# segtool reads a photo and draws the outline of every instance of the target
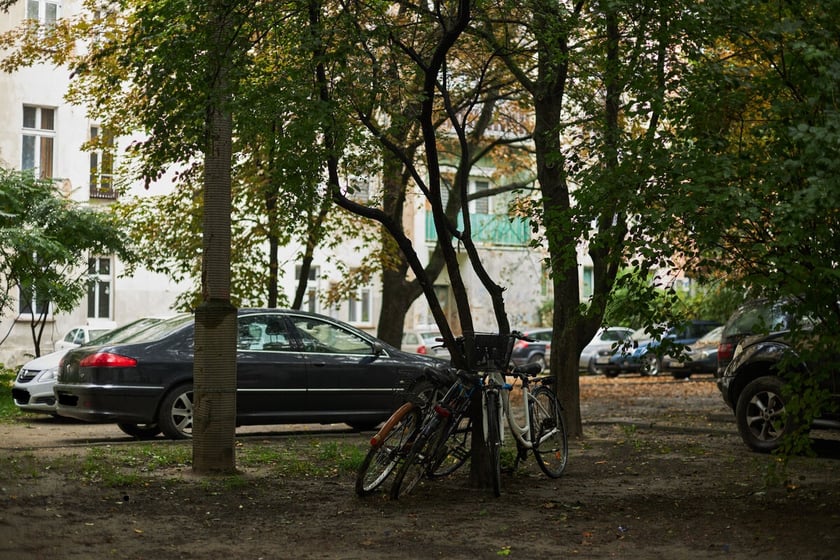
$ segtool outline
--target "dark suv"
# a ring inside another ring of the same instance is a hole
[[[782,393],[785,380],[779,367],[782,358],[796,351],[789,344],[790,330],[794,319],[781,304],[761,300],[746,304],[733,314],[724,327],[718,352],[717,384],[727,405],[733,410],[740,435],[749,448],[761,452],[769,452],[779,447],[788,425],[785,415],[786,396]],[[813,375],[817,368],[828,368],[828,375],[822,386],[829,391],[834,401],[840,402],[840,374],[836,365],[801,363],[798,371],[805,375]],[[814,427],[840,429],[840,417],[836,414],[825,414],[814,422]],[[807,329],[809,325],[802,323],[800,327]]]

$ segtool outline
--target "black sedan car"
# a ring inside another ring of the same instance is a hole
[[[403,352],[357,329],[330,318],[306,312],[272,309],[242,309],[238,316],[237,395],[237,425],[254,425],[297,423],[346,423],[357,429],[371,428],[387,418],[400,403],[399,393],[423,374],[427,367],[442,368],[449,364],[443,360]],[[55,389],[58,415],[94,422],[116,422],[125,433],[137,437],[152,437],[160,433],[174,439],[189,438],[192,432],[194,320],[192,314],[182,314],[163,321],[136,336],[114,345],[86,346],[67,352],[61,363]]]

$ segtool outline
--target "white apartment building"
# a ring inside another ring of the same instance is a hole
[[[12,169],[33,169],[43,177],[52,179],[65,196],[86,204],[109,204],[118,197],[111,178],[116,163],[101,154],[84,152],[81,145],[103,132],[94,115],[63,100],[70,76],[68,69],[41,65],[10,74],[0,74],[0,165]],[[530,228],[525,221],[509,222],[503,201],[490,198],[475,202],[473,231],[491,276],[506,288],[505,301],[513,329],[537,325],[539,306],[550,298],[550,286],[543,264],[543,255],[529,248]],[[41,343],[42,354],[51,351],[55,342],[74,326],[106,319],[120,325],[143,316],[171,314],[174,300],[184,288],[163,276],[140,270],[128,278],[121,263],[111,255],[92,255],[78,266],[87,267],[97,281],[74,312],[51,315]],[[349,322],[374,334],[382,301],[378,283],[360,289],[341,305],[325,308],[318,298],[341,273],[326,255],[317,256],[310,279],[310,297],[303,307]],[[19,302],[13,313],[6,311],[0,319],[0,362],[11,367],[24,363],[34,352],[29,329],[31,302]],[[83,7],[80,0],[20,0],[5,14],[0,13],[0,33],[15,27],[29,17],[49,21],[78,12]],[[406,223],[420,259],[426,261],[435,243],[435,233],[422,196],[408,201]],[[493,331],[496,327],[491,302],[464,255],[462,268],[470,295],[476,329]],[[433,322],[424,300],[416,301],[406,320],[406,328]],[[291,298],[296,284],[292,258],[296,248],[288,247],[281,287]],[[580,252],[582,298],[591,295],[591,267],[585,264],[587,256]],[[454,309],[445,274],[434,283],[446,311]],[[139,185],[132,194],[155,196],[173,188],[164,180],[147,190]],[[487,178],[475,177],[470,189],[488,189]],[[348,259],[361,259],[358,250],[340,251]]]

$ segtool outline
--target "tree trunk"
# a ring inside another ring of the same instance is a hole
[[[227,105],[228,96],[227,69],[229,52],[211,49],[207,63],[209,75],[213,77],[207,110],[207,133],[205,154],[202,283],[202,301],[196,313],[195,342],[193,424],[193,470],[198,474],[235,473],[236,364],[237,313],[230,301],[231,184],[232,116]],[[227,5],[223,0],[210,6],[211,44],[225,46],[232,31]]]

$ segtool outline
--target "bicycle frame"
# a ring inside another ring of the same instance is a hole
[[[513,436],[524,449],[530,450],[555,434],[557,430],[556,428],[542,435],[539,441],[535,442],[531,424],[531,408],[535,406],[542,406],[533,397],[530,387],[531,382],[528,378],[527,373],[512,371],[510,375],[521,380],[522,386],[522,415],[524,419],[524,426],[520,425],[515,416],[516,407],[510,403],[510,393],[513,388],[513,384],[507,382],[500,372],[491,372],[489,382],[500,394],[504,392],[504,398],[498,399],[500,406],[500,423],[502,418],[506,418],[508,426]],[[483,423],[485,437],[487,432],[486,417],[486,398],[483,404],[485,415]],[[504,431],[501,431],[501,438],[504,443]]]

